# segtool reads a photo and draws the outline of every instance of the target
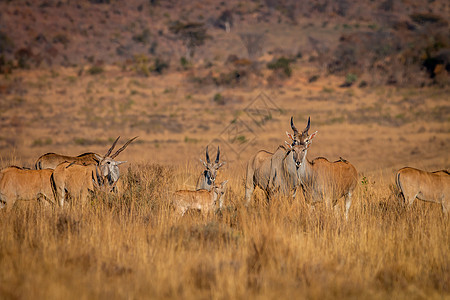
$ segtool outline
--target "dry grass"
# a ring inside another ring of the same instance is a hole
[[[294,202],[280,198],[267,207],[258,193],[250,209],[243,208],[242,172],[229,167],[221,176],[231,179],[225,201],[226,208],[220,213],[205,218],[193,211],[178,220],[170,203],[171,192],[181,186],[182,182],[177,169],[158,165],[142,164],[131,166],[123,177],[122,193],[118,195],[96,195],[88,207],[80,207],[76,204],[65,210],[44,208],[34,203],[19,203],[9,216],[1,211],[0,226],[0,298],[63,298],[67,299],[94,298],[243,298],[308,298],[316,299],[339,298],[378,299],[445,298],[450,296],[450,221],[442,215],[440,206],[417,202],[407,211],[391,195],[389,184],[380,178],[370,178],[358,187],[348,221],[327,211],[320,205],[310,214],[306,208],[300,195]]]

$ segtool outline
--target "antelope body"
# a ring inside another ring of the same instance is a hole
[[[268,201],[272,198],[275,192],[280,192],[284,194],[290,194],[295,197],[297,188],[299,184],[298,178],[296,160],[295,162],[293,147],[299,147],[308,136],[308,132],[310,125],[310,119],[308,119],[308,124],[300,134],[293,122],[293,117],[291,117],[291,125],[294,135],[286,132],[288,136],[294,142],[287,148],[280,145],[274,153],[263,150],[259,151],[256,155],[252,157],[248,163],[245,184],[245,191],[246,205],[249,204],[255,187],[259,186],[265,193]]]
[[[203,189],[194,191],[186,190],[179,190],[174,193],[173,203],[179,213],[183,216],[188,209],[194,209],[201,210],[203,214],[206,214],[213,211],[218,206],[219,209],[221,209],[223,205],[223,198],[225,193],[227,181],[223,181],[219,187],[214,185],[209,192]]]
[[[406,167],[399,170],[396,175],[396,184],[403,194],[405,202],[410,206],[411,206],[416,198],[425,201],[438,203],[442,205],[443,212],[447,215],[450,208],[450,174],[446,171],[442,170],[442,171],[429,172],[409,167]]]
[[[345,216],[348,220],[348,214],[351,204],[352,193],[357,184],[357,172],[354,166],[344,159],[334,162],[330,162],[326,159],[321,157],[317,158],[310,162],[306,157],[307,151],[312,140],[317,132],[315,132],[306,139],[304,143],[299,149],[295,149],[296,153],[296,158],[298,166],[298,174],[306,202],[309,204],[313,204],[317,202],[325,202],[326,207],[335,206],[340,198],[345,196]]]
[[[64,162],[58,165],[55,169],[52,178],[55,189],[55,197],[61,207],[63,207],[66,194],[67,193],[74,198],[79,199],[82,204],[86,204],[89,191],[94,191],[94,180],[100,181],[95,177],[96,165],[81,165]]]
[[[205,162],[200,159],[206,170],[202,171],[202,172],[197,181],[196,189],[199,190],[204,189],[210,191],[212,186],[214,185],[217,174],[218,169],[226,163],[226,162],[219,163],[220,155],[220,151],[219,146],[217,150],[217,155],[215,160],[214,163],[211,163],[208,151],[208,147],[206,147],[206,162]]]
[[[274,194],[276,192],[280,192],[286,195],[292,193],[291,196],[295,199],[297,187],[299,186],[299,181],[297,171],[297,167],[296,162],[294,156],[295,153],[292,149],[292,147],[287,148],[283,146],[279,146],[277,150],[273,155],[271,159],[271,171],[269,184],[270,190],[270,194]]]
[[[44,199],[52,203],[54,202],[53,193],[51,183],[51,176],[54,171],[50,169],[38,170],[28,170],[15,167],[8,167],[0,171],[0,202],[5,203],[7,211],[10,211],[17,199],[18,200],[31,200]]]
[[[271,173],[271,166],[273,153],[264,150],[260,150],[250,159],[247,165],[247,169],[245,185],[245,192],[246,206],[248,206],[251,200],[255,186],[259,186],[265,193],[268,200],[271,194],[271,190],[269,186],[270,177]]]
[[[75,162],[65,162],[58,165],[53,172],[52,179],[55,197],[61,207],[63,207],[66,194],[68,194],[73,198],[79,199],[81,203],[86,203],[89,191],[94,191],[94,188],[107,185],[113,189],[114,189],[117,182],[120,176],[120,171],[118,166],[127,161],[116,161],[113,159],[131,143],[136,137],[128,141],[128,142],[112,155],[110,155],[120,137],[118,137],[105,155],[99,159],[97,163],[79,164]]]
[[[75,157],[62,155],[54,153],[49,153],[45,154],[38,158],[35,164],[35,170],[45,169],[49,168],[50,169],[54,169],[60,164],[64,162],[73,162],[79,164],[95,164],[99,162],[102,157],[95,153],[90,152],[79,155]]]

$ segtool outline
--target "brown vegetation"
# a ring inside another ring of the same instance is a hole
[[[106,297],[123,298],[246,298],[250,297],[267,298],[387,298],[440,298],[450,294],[449,262],[450,224],[448,218],[444,218],[439,206],[417,202],[409,211],[389,197],[389,189],[383,184],[372,184],[372,177],[359,188],[347,222],[319,206],[310,214],[301,198],[293,202],[283,198],[273,201],[270,207],[264,207],[262,198],[248,209],[242,207],[243,191],[241,184],[230,185],[222,212],[204,219],[193,211],[179,220],[170,204],[170,188],[174,183],[173,170],[155,165],[135,165],[129,169],[125,178],[126,190],[122,196],[108,195],[96,195],[88,207],[63,210],[47,210],[31,205],[18,205],[11,214],[2,213],[0,220],[0,277],[2,284],[0,291],[1,298],[102,298]],[[224,177],[242,177],[238,171],[230,169]]]

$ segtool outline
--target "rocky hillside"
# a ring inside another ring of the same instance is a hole
[[[104,0],[74,1],[67,0],[17,1],[0,1],[0,71],[6,74],[18,68],[42,68],[57,66],[76,67],[93,73],[100,72],[104,65],[114,64],[146,76],[191,68],[198,83],[220,85],[260,83],[268,82],[280,84],[298,68],[308,67],[313,69],[310,80],[326,74],[336,74],[343,77],[343,85],[362,84],[428,85],[432,84],[445,85],[449,84],[450,60],[450,4],[446,0],[428,1],[353,1],[345,0],[291,1],[182,1],[134,0],[126,1]],[[263,69],[274,70],[271,76],[260,75]],[[213,66],[221,68],[220,73],[214,74]]]

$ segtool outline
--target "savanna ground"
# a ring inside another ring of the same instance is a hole
[[[17,144],[11,148],[2,148],[2,166],[17,164],[31,167],[40,154],[51,151],[75,155],[87,151],[105,152],[114,137],[120,135],[126,138],[139,135],[139,141],[130,145],[118,158],[128,161],[128,167],[122,167],[122,195],[97,195],[87,207],[74,206],[65,210],[44,208],[35,203],[19,202],[9,216],[2,212],[0,241],[0,294],[6,298],[249,298],[387,298],[445,298],[450,296],[450,221],[442,215],[441,206],[417,201],[409,211],[400,205],[391,188],[394,171],[407,164],[429,170],[449,168],[448,89],[422,89],[406,88],[339,89],[333,78],[310,85],[298,81],[287,87],[265,91],[280,110],[272,112],[272,118],[254,130],[255,137],[238,157],[232,150],[240,150],[245,139],[238,137],[220,140],[221,133],[235,118],[256,126],[243,110],[260,94],[254,90],[238,89],[221,93],[237,100],[222,106],[211,100],[215,93],[198,94],[169,76],[170,84],[159,79],[145,79],[113,73],[98,77],[77,79],[73,86],[66,83],[71,70],[60,69],[58,77],[44,72],[20,74],[24,86],[31,85],[24,102],[3,102],[11,105],[3,116],[16,122],[2,128]],[[273,149],[284,141],[290,115],[294,116],[298,128],[304,128],[308,114],[312,119],[311,129],[320,131],[308,154],[310,158],[321,155],[333,160],[342,156],[353,163],[361,174],[348,222],[319,206],[311,214],[305,206],[300,192],[295,201],[284,198],[276,199],[268,208],[261,192],[257,192],[250,208],[245,208],[243,183],[246,161],[258,148]],[[205,219],[194,211],[179,220],[170,204],[171,192],[180,188],[192,188],[201,169],[198,157],[204,159],[204,146],[211,142],[210,155],[214,157],[216,144],[221,145],[221,159],[228,161],[217,181],[229,179],[224,210]],[[111,96],[115,93],[123,94],[133,103],[125,108]],[[111,106],[101,105],[102,99],[110,99]],[[153,118],[159,118],[159,125],[153,125]],[[40,80],[44,86],[33,86]]]
[[[357,19],[312,14],[294,23],[285,23],[287,10],[267,9],[255,2],[220,2],[218,14],[227,7],[237,16],[230,35],[222,29],[207,28],[213,38],[197,49],[192,63],[178,58],[186,49],[172,42],[166,27],[170,20],[193,12],[202,21],[202,5],[217,5],[212,1],[178,9],[171,1],[156,5],[145,3],[140,9],[133,6],[140,1],[115,2],[97,6],[88,0],[81,5],[47,2],[41,5],[11,1],[3,3],[3,21],[16,45],[30,39],[33,52],[41,48],[44,61],[51,56],[62,65],[24,66],[0,77],[0,167],[11,165],[31,167],[39,156],[48,152],[76,155],[90,151],[104,154],[119,134],[123,141],[139,136],[117,159],[129,161],[121,166],[120,193],[112,195],[96,194],[84,208],[77,205],[63,209],[45,207],[36,202],[18,202],[10,214],[0,211],[0,298],[14,299],[21,298],[282,298],[435,299],[450,298],[450,220],[443,216],[440,205],[416,201],[410,210],[400,205],[394,185],[394,172],[405,165],[431,171],[450,168],[450,117],[448,73],[437,64],[434,84],[415,69],[397,69],[390,57],[383,57],[383,67],[401,74],[385,74],[377,69],[370,71],[352,69],[342,75],[329,73],[321,60],[332,54],[321,53],[319,41],[315,47],[305,46],[310,36],[321,39],[325,48],[360,30],[389,31],[388,25],[373,23],[381,18],[403,17],[399,11],[414,12],[407,1],[394,5],[388,0],[373,19],[358,12],[358,4],[347,6]],[[311,131],[319,131],[308,153],[309,160],[322,155],[333,161],[342,157],[354,164],[360,174],[348,221],[318,205],[315,211],[308,211],[300,192],[295,200],[279,197],[268,206],[261,191],[256,191],[250,208],[244,207],[244,181],[246,162],[259,148],[273,151],[287,139],[284,131],[291,131],[289,121],[292,115],[298,129],[305,128],[307,117],[311,115]],[[193,211],[178,219],[170,203],[172,191],[183,188],[194,189],[206,145],[210,145],[210,157],[215,157],[217,145],[221,146],[221,160],[227,161],[217,180],[229,180],[224,209],[205,218]],[[264,49],[258,56],[226,62],[228,55],[246,52],[236,32],[243,29],[258,33],[267,33]],[[280,57],[280,53],[296,60],[289,65],[290,75],[265,67]],[[432,15],[419,15],[448,35],[448,24]],[[448,16],[448,3],[435,0],[428,9]],[[153,64],[158,54],[171,66],[160,74],[155,72]],[[131,56],[153,45],[152,39],[159,42],[154,54]],[[114,62],[126,49],[128,62]],[[407,34],[430,34],[414,23],[418,27]],[[167,57],[158,47],[175,49]],[[46,20],[25,27],[34,18]],[[411,78],[426,83],[415,85]],[[240,74],[239,80],[229,74]]]

